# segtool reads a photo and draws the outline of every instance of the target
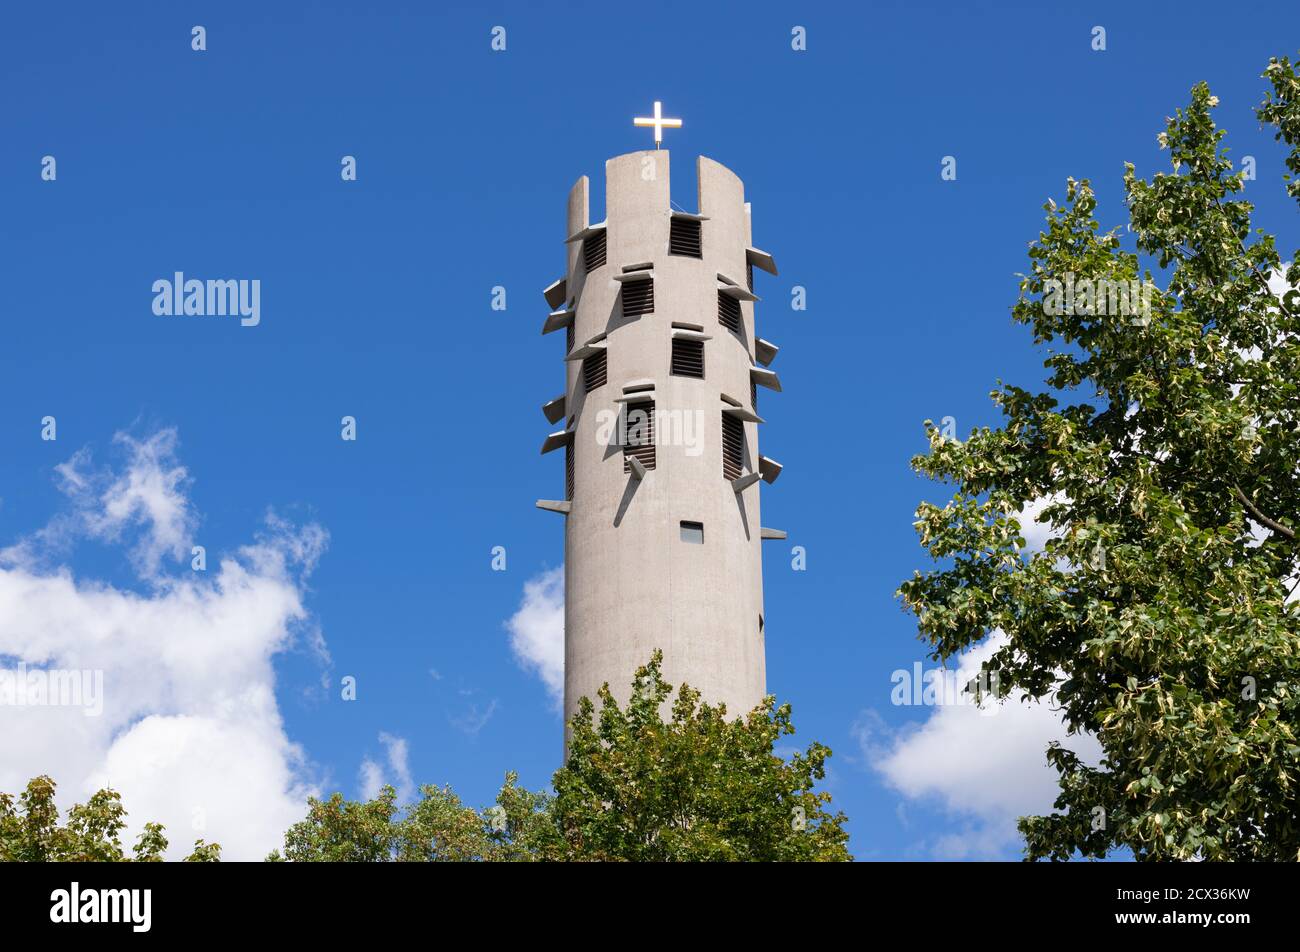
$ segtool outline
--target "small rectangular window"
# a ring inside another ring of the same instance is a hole
[[[723,449],[722,458],[724,478],[730,481],[740,477],[743,465],[743,452],[744,426],[742,421],[736,417],[726,414],[721,414],[722,423]]]
[[[680,524],[680,538],[682,542],[694,544],[704,544],[704,528],[702,523],[696,522],[682,521]]]
[[[607,234],[605,230],[601,230],[582,241],[585,272],[589,273],[606,264]]]
[[[646,279],[624,282],[622,290],[622,316],[636,316],[654,312],[654,296],[653,279]]]
[[[672,341],[670,373],[674,375],[692,377],[704,379],[704,342],[689,339],[675,338]]]
[[[607,382],[607,352],[602,350],[598,353],[583,359],[583,372],[585,392],[590,393]]]
[[[656,461],[655,454],[655,436],[654,429],[655,401],[643,401],[625,405],[623,420],[623,437],[624,473],[631,472],[630,457],[636,457],[646,469],[654,469]]]
[[[671,218],[669,254],[702,258],[701,241],[701,221],[693,219],[675,217]]]
[[[719,323],[730,330],[737,333],[741,333],[741,309],[739,300],[731,296],[718,291],[718,313]]]

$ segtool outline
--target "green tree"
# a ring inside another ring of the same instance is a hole
[[[918,473],[956,486],[945,505],[920,504],[916,525],[922,544],[941,567],[914,576],[899,589],[935,659],[948,659],[1000,630],[1007,641],[985,666],[1000,695],[1055,700],[1070,731],[1094,734],[1105,756],[1093,767],[1059,744],[1045,752],[1060,778],[1054,813],[1020,820],[1028,858],[1100,857],[1125,846],[1139,859],[1294,860],[1300,855],[1300,742],[1300,618],[1295,600],[1300,493],[1300,296],[1279,298],[1268,282],[1284,268],[1270,236],[1251,228],[1251,207],[1210,115],[1218,100],[1201,83],[1159,136],[1173,169],[1143,181],[1128,164],[1123,179],[1134,251],[1123,249],[1119,229],[1102,232],[1090,183],[1068,181],[1064,207],[1048,202],[1046,228],[1032,245],[1013,314],[1047,350],[1047,389],[1036,393],[1003,383],[990,395],[1005,417],[1001,427],[976,429],[964,442],[946,438],[927,420],[930,450],[912,461]],[[1291,149],[1287,167],[1300,174],[1300,84],[1289,60],[1273,60],[1264,74],[1273,87],[1258,114]],[[1136,314],[1095,289],[1153,280],[1138,256],[1159,269],[1165,283]],[[1022,513],[1035,503],[1053,534],[1042,552],[1026,551]],[[1060,287],[1072,277],[1095,292],[1062,301]],[[1300,280],[1293,253],[1287,284]],[[1288,189],[1300,201],[1300,181]]]
[[[74,805],[68,812],[65,825],[59,826],[59,811],[55,801],[56,785],[48,776],[41,776],[32,780],[16,799],[12,794],[0,793],[0,861],[19,862],[95,862],[160,861],[168,846],[163,827],[156,823],[146,823],[129,858],[121,846],[120,835],[125,826],[126,813],[118,793],[107,789],[98,791],[84,804]],[[220,845],[199,840],[186,861],[220,861]]]
[[[649,664],[637,671],[628,705],[622,709],[605,685],[599,693],[600,711],[584,697],[572,722],[567,762],[554,776],[555,799],[550,813],[563,839],[564,859],[675,861],[723,860],[766,861],[848,860],[845,815],[826,813],[831,794],[813,790],[832,751],[815,741],[804,753],[794,752],[788,762],[773,752],[779,738],[794,733],[789,704],[777,707],[770,696],[744,718],[727,721],[725,707],[701,703],[699,692],[682,684],[667,720],[660,713],[674,691],[661,677],[662,654],[657,651]]]
[[[308,817],[287,832],[284,851],[271,854],[272,860],[329,861],[831,860],[849,860],[843,813],[827,814],[830,794],[813,790],[831,750],[817,743],[786,761],[773,751],[778,738],[794,733],[788,704],[776,709],[771,697],[743,719],[727,722],[725,708],[701,704],[699,694],[683,684],[665,721],[661,712],[674,691],[661,677],[661,654],[657,654],[637,672],[627,707],[622,709],[605,686],[600,693],[601,710],[584,698],[573,721],[567,760],[553,777],[554,796],[519,788],[515,773],[508,774],[494,806],[480,812],[463,804],[449,788],[422,786],[420,799],[399,819],[391,786],[370,802],[345,801],[337,792],[328,801],[310,800]]]

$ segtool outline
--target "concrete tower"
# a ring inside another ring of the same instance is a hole
[[[675,210],[671,204],[668,150],[624,154],[606,162],[606,219],[593,225],[589,217],[589,179],[581,177],[568,194],[566,273],[543,292],[552,310],[542,332],[565,331],[565,391],[542,407],[549,421],[565,425],[547,438],[541,451],[563,450],[566,458],[566,499],[538,501],[537,507],[565,514],[565,720],[574,715],[579,697],[592,697],[606,681],[620,701],[626,700],[633,672],[660,647],[669,684],[690,683],[710,702],[726,702],[729,718],[747,713],[766,693],[761,542],[785,533],[760,527],[759,479],[774,482],[782,467],[759,453],[758,388],[781,389],[769,365],[778,349],[755,334],[753,269],[777,273],[772,257],[751,244],[750,212],[739,177],[709,158],[698,159],[698,215]]]

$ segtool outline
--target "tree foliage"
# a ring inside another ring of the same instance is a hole
[[[781,737],[795,733],[789,704],[776,707],[771,695],[745,717],[727,721],[725,707],[701,703],[699,692],[682,684],[667,719],[660,715],[673,690],[661,677],[661,652],[637,672],[627,708],[621,708],[606,686],[599,691],[600,711],[584,697],[572,722],[567,764],[554,777],[555,800],[552,813],[570,859],[798,861],[848,859],[843,813],[826,813],[831,794],[813,790],[832,751],[816,742],[786,761],[773,752]]]
[[[1093,766],[1058,744],[1046,752],[1060,779],[1054,813],[1020,820],[1028,858],[1100,857],[1125,846],[1140,859],[1296,859],[1300,854],[1300,740],[1300,618],[1294,598],[1300,504],[1300,295],[1279,296],[1268,284],[1284,271],[1272,237],[1251,227],[1252,206],[1210,115],[1218,100],[1200,83],[1158,138],[1173,167],[1145,181],[1127,164],[1123,181],[1134,250],[1125,250],[1119,229],[1102,231],[1090,182],[1069,180],[1064,205],[1046,204],[1046,228],[1032,245],[1013,315],[1048,352],[1046,390],[1032,391],[1001,383],[991,395],[1004,417],[1001,427],[976,429],[964,442],[946,438],[927,420],[930,450],[912,461],[918,473],[956,486],[946,504],[921,503],[916,524],[922,544],[941,567],[915,576],[899,589],[936,659],[953,657],[1000,630],[1007,641],[986,665],[1002,695],[1055,701],[1070,732],[1088,731],[1099,740],[1105,757]],[[1290,61],[1272,60],[1264,74],[1273,88],[1257,114],[1290,149],[1287,168],[1300,175],[1300,84]],[[1151,282],[1153,266],[1166,286],[1151,293],[1149,312],[1116,314],[1099,296],[1061,308],[1057,281]],[[1026,507],[1035,506],[1053,533],[1042,552],[1027,551],[1023,533]],[[1295,253],[1285,283],[1300,282]],[[1300,182],[1287,175],[1290,194],[1300,201]]]
[[[553,778],[554,794],[533,793],[518,786],[516,774],[509,773],[493,807],[480,812],[462,803],[449,788],[421,787],[421,798],[399,817],[394,790],[387,786],[375,800],[354,803],[340,796],[310,802],[308,816],[286,834],[284,849],[269,858],[297,861],[535,861],[848,860],[844,814],[828,814],[829,793],[813,790],[831,750],[816,743],[787,761],[773,752],[777,740],[794,732],[788,704],[777,708],[770,697],[746,717],[727,722],[725,707],[700,703],[700,693],[683,684],[666,719],[662,715],[674,689],[662,680],[660,653],[636,673],[630,701],[622,708],[606,686],[599,692],[600,710],[586,697],[572,723],[567,760]]]
[[[129,857],[125,854],[119,836],[125,827],[126,813],[118,793],[109,789],[98,790],[85,804],[78,804],[69,809],[64,826],[59,826],[59,810],[55,802],[56,785],[48,776],[41,776],[32,780],[17,798],[7,793],[0,793],[0,862],[92,862],[161,861],[168,846],[163,827],[156,823],[146,823]],[[199,862],[220,861],[220,845],[199,839],[187,860]]]
[[[306,817],[286,831],[283,847],[266,857],[273,862],[382,862],[652,860],[848,860],[845,816],[826,812],[831,796],[814,788],[832,751],[817,743],[785,760],[774,749],[779,738],[794,733],[789,704],[776,708],[770,696],[745,718],[727,722],[725,707],[701,704],[699,693],[683,684],[665,721],[661,715],[674,690],[661,677],[662,654],[656,653],[649,664],[637,671],[629,704],[622,709],[606,686],[600,691],[601,712],[585,697],[574,721],[566,764],[553,776],[554,794],[527,791],[509,772],[493,806],[481,812],[463,803],[449,787],[422,786],[419,799],[403,810],[391,785],[372,800],[350,801],[337,792],[325,799],[310,798]],[[39,776],[18,798],[0,793],[0,861],[121,861],[127,859],[119,842],[126,815],[117,792],[105,789],[69,811],[66,825],[59,827],[53,780]],[[135,861],[161,861],[168,845],[162,826],[149,822],[133,848]],[[218,861],[221,847],[199,840],[187,861]]]

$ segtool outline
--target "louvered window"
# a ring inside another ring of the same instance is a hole
[[[672,217],[670,231],[670,254],[701,258],[701,221],[691,219]]]
[[[739,300],[731,296],[718,291],[718,315],[720,324],[737,333],[741,333],[741,310]]]
[[[751,378],[750,386],[751,396],[751,407],[756,414],[757,412],[757,390],[756,381]]]
[[[623,316],[635,316],[654,312],[654,294],[653,279],[643,279],[624,283],[622,291],[622,310]]]
[[[572,500],[574,497],[574,484],[575,462],[574,456],[575,450],[574,441],[570,440],[566,447],[565,466],[566,464],[566,500]]]
[[[566,355],[573,351],[575,343],[575,319],[571,319],[566,328]]]
[[[723,413],[722,418],[723,450],[723,475],[726,480],[733,480],[739,478],[741,474],[743,463],[743,451],[744,429],[743,423],[739,418]]]
[[[747,282],[748,288],[751,293],[753,292],[754,284],[753,278],[754,274],[752,263],[747,263]]]
[[[583,250],[585,271],[589,273],[606,264],[607,234],[606,230],[600,230],[583,241]]]
[[[674,338],[672,342],[671,359],[671,374],[675,375],[700,378],[704,378],[704,342],[700,341],[678,338]]]
[[[604,350],[583,359],[583,371],[585,392],[590,393],[607,382],[607,354]]]
[[[627,405],[624,421],[624,473],[631,472],[629,458],[635,456],[648,469],[654,469],[656,461],[655,454],[654,432],[655,402],[650,400]]]

